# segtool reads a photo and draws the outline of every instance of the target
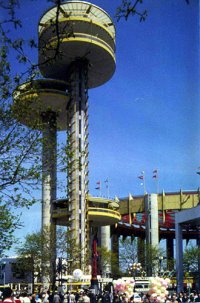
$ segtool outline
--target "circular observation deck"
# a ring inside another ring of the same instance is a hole
[[[115,69],[115,28],[112,20],[106,12],[97,6],[87,2],[77,1],[68,1],[60,5],[60,8],[54,7],[48,10],[41,18],[39,22],[39,59],[40,71],[44,77],[65,80],[67,80],[71,64],[78,60],[83,60],[88,62],[88,88],[96,87],[108,81],[114,73]]]
[[[57,119],[57,130],[65,130],[67,123],[66,107],[68,102],[68,97],[66,94],[66,83],[62,81],[46,79],[41,79],[39,80],[34,80],[30,82],[27,82],[19,86],[13,93],[14,104],[13,107],[16,119],[22,123],[32,128],[38,129],[42,127],[42,114],[53,112],[56,113]]]
[[[100,226],[113,225],[121,220],[121,216],[118,210],[119,209],[119,205],[115,201],[103,198],[88,196],[87,200],[88,202],[88,216],[89,224],[92,226]],[[54,201],[54,205],[52,213],[52,219],[56,219],[57,225],[61,225],[64,226],[66,225],[68,220],[70,220],[70,213],[68,210],[68,203],[67,199],[62,199]]]
[[[113,225],[121,220],[121,216],[119,212],[119,204],[113,200],[107,199],[105,198],[88,196],[87,201],[88,199],[88,211],[89,221],[92,226],[100,226]]]

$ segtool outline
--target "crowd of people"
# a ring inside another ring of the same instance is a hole
[[[13,292],[11,288],[6,287],[0,295],[0,303],[160,303],[156,298],[154,302],[151,301],[150,295],[141,293],[136,296],[135,295],[128,297],[126,293],[118,294],[113,294],[108,291],[104,291],[96,295],[91,291],[89,290],[81,290],[77,292],[72,292],[68,291],[64,293],[58,292],[57,291],[53,292],[48,291],[35,294],[29,294],[25,292]],[[188,292],[172,293],[166,296],[165,303],[200,303],[200,292],[194,291],[189,293]]]
[[[11,288],[7,287],[6,287],[0,295],[0,303],[95,303],[99,301],[99,303],[111,303],[111,297],[112,297],[108,291],[104,291],[100,294],[97,297],[92,291],[88,290],[81,290],[76,292],[72,292],[68,291],[64,293],[56,291],[54,292],[50,292],[50,291],[31,294],[29,294],[26,292],[13,292]]]
[[[200,292],[194,291],[192,292],[180,292],[178,295],[176,292],[172,292],[172,293],[167,295],[165,299],[165,303],[194,303],[192,302],[200,303]],[[125,292],[124,294],[116,295],[114,296],[113,303],[154,303],[159,303],[159,300],[155,299],[153,302],[151,301],[151,297],[148,293],[146,294],[139,294],[141,299],[141,301],[132,296],[129,299],[126,294]]]

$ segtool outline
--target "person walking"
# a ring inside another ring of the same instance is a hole
[[[61,303],[61,298],[59,294],[57,293],[59,292],[55,292],[54,296],[53,297],[53,303]]]
[[[13,303],[14,301],[13,294],[12,296],[13,292],[12,289],[10,287],[6,287],[3,291],[2,295],[3,299],[2,302],[5,303]]]

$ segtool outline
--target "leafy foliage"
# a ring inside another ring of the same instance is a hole
[[[14,215],[16,208],[29,207],[36,202],[35,194],[41,180],[41,147],[44,143],[40,132],[35,129],[40,129],[37,121],[33,121],[30,115],[26,115],[32,111],[31,105],[24,101],[22,106],[22,100],[19,101],[20,106],[13,108],[13,92],[17,92],[16,88],[23,83],[32,83],[33,79],[37,79],[40,75],[38,63],[32,62],[31,56],[38,51],[38,46],[36,41],[32,36],[26,41],[23,37],[23,23],[17,16],[16,12],[20,9],[20,0],[14,0],[8,1],[4,0],[0,2],[0,7],[3,17],[0,21],[0,52],[1,56],[0,65],[0,127],[1,131],[0,146],[0,209],[1,213],[0,238],[4,239],[4,243],[1,247],[0,254],[6,249],[10,248],[14,240],[13,235],[14,230],[20,226],[20,217]],[[52,0],[51,2],[57,5],[57,18],[62,0]],[[58,42],[54,54],[59,56],[59,31],[58,34]],[[29,128],[22,124],[27,116],[28,124]],[[5,225],[5,220],[9,220],[10,224]],[[55,59],[55,58],[48,58],[49,61]],[[55,25],[58,32],[57,21]],[[38,100],[33,101],[38,103]]]
[[[97,249],[100,260],[99,260],[101,264],[101,269],[105,269],[107,268],[111,270],[113,276],[116,277],[121,276],[121,272],[119,268],[118,259],[116,253],[113,252],[104,247],[98,247],[98,249]]]
[[[124,273],[128,273],[130,265],[130,264],[137,263],[141,263],[142,269],[143,272],[144,270],[147,274],[151,268],[152,274],[155,274],[158,270],[158,262],[159,256],[163,254],[162,250],[158,248],[151,245],[149,245],[144,242],[143,242],[138,245],[138,241],[136,239],[132,240],[131,238],[122,239],[121,237],[120,242],[120,250],[121,250],[119,262],[120,262],[120,266],[122,269]]]
[[[75,269],[80,268],[79,259],[81,253],[81,249],[80,248],[76,243],[76,239],[72,237],[72,233],[68,228],[64,228],[60,227],[57,230],[57,247],[56,245],[57,251],[57,256],[60,257],[64,258],[67,260],[69,260],[68,265],[68,274],[72,274]],[[85,259],[85,264],[82,266],[86,268],[90,263],[90,255],[87,255]]]
[[[37,278],[37,282],[41,282],[42,275],[49,275],[50,267],[46,266],[46,267],[42,266],[43,264],[47,264],[50,262],[52,254],[51,251],[51,246],[53,239],[50,240],[49,236],[49,232],[47,229],[42,232],[34,232],[36,233],[29,234],[25,237],[25,241],[17,248],[18,260],[18,264],[23,268],[25,272],[30,272],[32,276],[32,277]]]
[[[51,263],[52,257],[52,247],[56,241],[57,258],[61,258],[65,260],[65,270],[69,273],[67,274],[72,274],[73,270],[79,268],[78,260],[79,260],[80,251],[76,243],[75,239],[71,239],[71,233],[67,230],[60,227],[57,230],[56,235],[49,236],[49,231],[47,227],[42,233],[41,231],[26,235],[24,242],[20,244],[16,251],[18,255],[18,263],[23,267],[26,272],[31,272],[33,277],[37,277],[37,281],[40,282],[43,275],[50,275],[51,267],[41,265]],[[89,263],[89,255],[87,261]]]
[[[1,56],[0,67],[0,127],[1,131],[0,146],[0,232],[1,242],[0,257],[5,250],[10,248],[14,240],[13,234],[16,228],[20,227],[20,215],[15,215],[15,209],[25,207],[30,207],[36,200],[34,192],[39,184],[41,176],[40,154],[41,140],[39,132],[29,129],[17,121],[17,116],[13,116],[12,101],[12,92],[20,82],[24,75],[23,73],[19,75],[14,73],[16,62],[25,63],[29,60],[27,60],[23,50],[24,40],[20,38],[16,39],[13,33],[15,31],[17,36],[17,31],[21,26],[21,22],[15,17],[15,10],[20,3],[16,0],[10,1],[0,1],[0,7],[3,12],[4,19],[0,21],[0,52]],[[28,74],[28,79],[34,77],[30,68]],[[14,62],[10,62],[14,51],[16,53]]]
[[[139,18],[140,22],[145,21],[145,20],[147,16],[147,11],[146,9],[143,11],[138,10],[138,6],[143,3],[143,0],[136,0],[132,1],[122,0],[122,4],[117,9],[116,15],[118,22],[121,18],[125,18],[126,21],[129,17],[129,16],[133,16],[137,15]]]
[[[183,260],[184,272],[188,273],[190,272],[197,273],[199,270],[199,266],[198,268],[200,261],[200,247],[196,246],[191,246],[187,248],[186,248],[184,252]]]

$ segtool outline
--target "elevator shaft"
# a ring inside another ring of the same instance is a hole
[[[86,268],[86,260],[88,245],[88,217],[88,209],[86,199],[88,192],[88,99],[87,80],[88,62],[83,60],[77,60],[71,64],[68,74],[68,80],[69,86],[68,90],[69,94],[69,101],[67,105],[67,117],[68,159],[68,202],[69,200],[68,208],[70,216],[69,225],[71,232],[71,237],[75,240],[76,246],[80,251],[79,260],[76,260],[78,269],[79,268],[85,272]]]

